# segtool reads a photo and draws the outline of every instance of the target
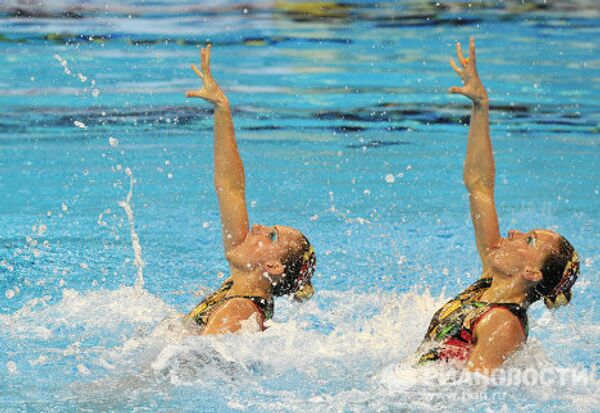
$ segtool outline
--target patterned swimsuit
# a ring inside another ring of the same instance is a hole
[[[187,316],[187,318],[192,320],[202,326],[206,325],[211,314],[218,306],[231,299],[236,298],[244,298],[252,301],[253,302],[262,318],[262,322],[271,319],[273,315],[274,306],[273,301],[261,297],[255,296],[235,295],[227,296],[227,294],[233,285],[233,281],[227,279],[218,290],[203,299]]]
[[[439,360],[456,360],[462,362],[467,361],[474,347],[473,333],[478,322],[493,309],[501,308],[509,311],[519,319],[523,328],[526,338],[528,333],[528,325],[526,309],[516,304],[508,303],[489,303],[478,301],[483,293],[490,287],[492,281],[490,277],[480,279],[454,298],[445,304],[433,317],[424,340],[419,348],[419,364]]]

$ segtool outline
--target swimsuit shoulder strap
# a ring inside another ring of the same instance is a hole
[[[195,321],[199,324],[206,324],[209,315],[216,305],[217,306],[227,299],[226,295],[233,286],[233,280],[226,280],[219,289],[206,297],[187,315],[187,318]]]
[[[480,278],[452,299],[443,305],[433,316],[426,334],[426,339],[434,340],[437,337],[445,336],[447,328],[453,329],[462,324],[464,319],[467,315],[467,305],[477,301],[480,296],[491,284],[491,279]]]
[[[272,318],[274,310],[274,304],[272,299],[266,299],[262,297],[257,296],[241,295],[235,295],[229,296],[224,298],[224,301],[235,298],[242,298],[250,300],[254,303],[263,316],[264,320],[268,320]]]
[[[477,280],[451,300],[452,301],[468,302],[469,301],[478,300],[479,296],[486,290],[491,286],[491,278],[481,278]]]

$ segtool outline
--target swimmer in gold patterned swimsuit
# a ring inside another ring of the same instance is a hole
[[[245,176],[242,162],[236,144],[232,119],[228,99],[212,77],[210,70],[210,45],[201,50],[201,70],[191,67],[202,80],[202,88],[186,92],[187,97],[201,98],[214,105],[214,181],[219,204],[222,227],[222,236],[226,258],[229,263],[231,275],[216,292],[208,296],[189,313],[187,318],[201,326],[203,335],[236,332],[249,323],[255,324],[259,329],[264,330],[264,321],[272,317],[273,311],[273,297],[290,294],[299,300],[310,298],[314,292],[311,281],[316,265],[315,253],[307,238],[298,230],[280,225],[270,226],[254,225],[250,229],[245,197]]]
[[[471,37],[468,58],[463,56],[460,44],[456,44],[459,66],[451,59],[450,64],[463,81],[463,87],[452,87],[449,92],[463,95],[471,99],[472,105],[464,172],[464,182],[469,193],[470,207],[476,242],[483,267],[482,277],[455,298],[447,303],[434,315],[424,340],[419,349],[419,362],[450,361],[460,364],[470,370],[489,374],[498,367],[525,342],[528,334],[527,307],[542,297],[547,307],[552,308],[567,304],[571,298],[571,289],[579,273],[579,260],[572,245],[562,236],[551,230],[537,229],[526,232],[511,230],[506,238],[501,238],[494,198],[495,166],[489,131],[489,106],[487,93],[476,71],[475,43]]]

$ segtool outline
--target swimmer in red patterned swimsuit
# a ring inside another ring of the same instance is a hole
[[[464,86],[451,88],[449,92],[464,95],[473,101],[472,105],[466,157],[464,165],[464,181],[469,194],[471,214],[475,232],[476,243],[483,266],[483,276],[455,298],[444,305],[434,316],[419,351],[420,363],[443,360],[461,364],[470,370],[489,374],[503,363],[507,357],[519,348],[526,340],[528,332],[526,311],[530,304],[542,298],[548,308],[552,308],[567,304],[571,298],[571,289],[579,273],[579,259],[573,247],[564,237],[553,231],[542,229],[533,230],[525,233],[514,230],[509,231],[507,239],[500,236],[494,197],[495,165],[489,131],[489,106],[487,93],[476,71],[475,44],[471,37],[468,58],[463,56],[460,44],[457,44],[457,55],[460,67],[451,59],[450,64],[463,81]]]
[[[228,99],[212,77],[210,70],[210,45],[201,50],[201,71],[192,64],[192,68],[204,83],[201,89],[187,91],[187,97],[201,98],[214,105],[214,180],[220,211],[225,256],[229,263],[231,275],[217,291],[207,297],[188,314],[187,318],[201,326],[203,335],[231,333],[239,330],[250,322],[264,331],[264,321],[272,317],[273,309],[273,297],[290,294],[299,300],[310,298],[314,291],[310,280],[315,270],[316,258],[313,248],[305,236],[298,230],[281,225],[271,226],[254,225],[250,229],[245,197],[245,176],[242,162],[236,145],[233,123]]]

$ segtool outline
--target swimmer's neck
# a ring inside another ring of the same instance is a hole
[[[229,295],[240,295],[261,297],[267,299],[271,297],[271,280],[263,274],[262,269],[245,270],[241,270],[232,266],[231,269],[231,275],[228,279],[234,282],[228,294]]]
[[[519,277],[506,277],[504,276],[491,274],[492,282],[491,286],[483,293],[479,299],[481,301],[491,303],[511,303],[516,304],[527,309],[529,303],[526,291],[528,287],[524,284],[524,280]]]

